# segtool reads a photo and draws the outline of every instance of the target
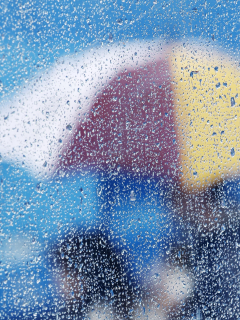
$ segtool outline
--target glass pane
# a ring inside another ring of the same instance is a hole
[[[0,55],[2,62],[0,85],[0,174],[1,178],[0,319],[239,319],[239,254],[240,238],[239,214],[240,194],[239,179],[240,175],[239,122],[240,114],[239,1],[147,1],[138,0],[104,1],[4,1],[0,4],[1,34]]]

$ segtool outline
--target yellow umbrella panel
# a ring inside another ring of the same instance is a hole
[[[239,172],[240,151],[239,140],[240,108],[240,70],[234,60],[224,56],[216,51],[198,46],[179,46],[172,48],[171,61],[174,85],[175,113],[178,136],[181,152],[182,186],[188,190],[199,189],[211,185],[221,180],[225,177],[233,176]]]

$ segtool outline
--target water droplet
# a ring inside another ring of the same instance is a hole
[[[231,107],[235,106],[235,101],[234,97],[231,97]]]
[[[66,127],[66,129],[70,131],[71,129],[72,131],[72,127],[71,124],[68,124]]]
[[[191,71],[190,73],[190,77],[194,78],[193,77],[194,74],[198,74],[199,71]]]
[[[130,196],[130,201],[136,201],[136,199],[134,191],[131,191]]]
[[[38,184],[37,182],[36,188],[37,192],[41,192],[42,183],[40,181]]]
[[[113,34],[111,32],[109,35],[109,41],[112,42],[113,40]]]
[[[235,156],[235,151],[233,147],[231,150],[231,156]]]
[[[114,293],[112,289],[110,291],[111,297],[114,297]]]
[[[220,87],[220,83],[219,81],[216,85],[216,88],[219,88]]]
[[[124,24],[123,23],[123,21],[120,17],[118,20],[117,18],[117,23],[120,25]]]
[[[43,165],[43,167],[47,167],[47,161],[45,161]]]

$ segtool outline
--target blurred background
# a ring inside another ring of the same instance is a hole
[[[0,4],[1,34],[0,55],[2,63],[0,72],[1,114],[1,263],[0,267],[1,319],[239,319],[239,235],[239,104],[240,73],[239,68],[239,5],[238,1],[136,1],[117,1],[4,1]],[[84,79],[85,72],[91,83],[79,88],[78,78]],[[91,98],[89,104],[85,103],[85,89]]]
[[[11,1],[1,1],[1,57],[2,61],[1,76],[1,94],[9,93],[25,83],[38,72],[45,69],[62,56],[82,52],[87,48],[108,45],[119,42],[126,42],[133,39],[154,39],[163,38],[169,41],[173,41],[195,37],[212,43],[216,42],[221,47],[227,49],[230,54],[234,55],[238,54],[239,42],[239,6],[238,1],[182,1],[178,2],[172,1],[151,1],[147,3],[143,1],[95,1],[91,2],[85,1],[23,1],[19,2]]]

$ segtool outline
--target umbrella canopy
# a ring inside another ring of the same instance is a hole
[[[187,190],[205,187],[238,172],[239,146],[238,148],[239,130],[238,126],[240,99],[238,95],[240,70],[235,60],[219,50],[198,42],[168,44],[163,41],[139,42],[113,45],[103,49],[94,49],[79,56],[63,59],[49,71],[38,77],[9,103],[4,103],[1,111],[3,124],[1,128],[1,153],[4,158],[24,163],[35,175],[51,176],[55,171],[78,170],[88,170],[117,172],[117,170],[148,175],[164,176],[177,181]]]

